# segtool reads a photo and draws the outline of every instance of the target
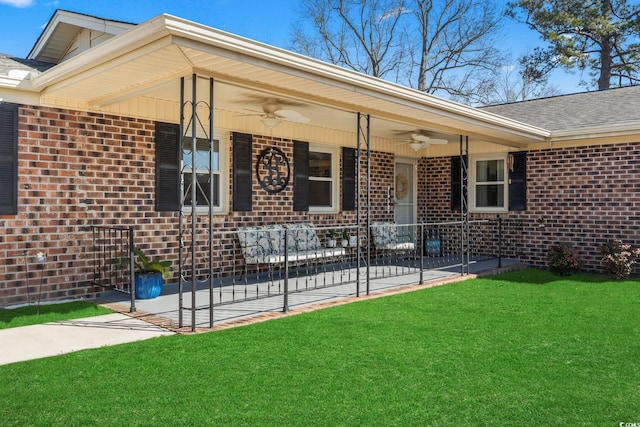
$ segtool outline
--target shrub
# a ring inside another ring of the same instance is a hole
[[[605,269],[609,277],[620,279],[627,278],[631,273],[633,266],[640,255],[640,248],[632,249],[630,244],[624,244],[619,240],[614,240],[603,245],[601,249],[602,259],[605,265]]]
[[[570,243],[558,243],[550,248],[548,255],[548,264],[551,271],[555,274],[561,276],[567,276],[579,270],[581,266],[581,261],[574,248]]]

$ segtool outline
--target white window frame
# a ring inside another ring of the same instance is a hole
[[[229,169],[229,154],[228,156],[229,146],[230,132],[222,130],[215,130],[213,139],[219,141],[219,168],[218,172],[220,189],[219,187],[220,206],[213,206],[212,210],[214,214],[227,214],[229,207],[229,187],[230,189],[228,167]],[[196,213],[199,215],[204,215],[209,213],[208,206],[196,206]],[[184,160],[181,163],[181,180],[182,192],[184,195],[184,174],[188,172],[184,168]],[[189,214],[192,212],[192,206],[182,206],[182,213]],[[203,136],[198,136],[198,138],[203,138]],[[206,173],[208,171],[202,170]]]
[[[309,143],[309,152],[316,152],[327,153],[331,155],[331,178],[319,178],[313,177],[309,173],[308,181],[330,181],[332,190],[331,205],[330,207],[313,206],[309,204],[309,212],[320,213],[338,213],[338,198],[339,188],[338,186],[340,174],[340,152],[339,147]]]
[[[508,153],[495,153],[493,154],[486,154],[470,156],[469,186],[470,206],[470,212],[508,212],[509,202],[508,198],[509,194],[508,177]],[[504,165],[503,190],[504,197],[503,202],[503,206],[499,207],[477,207],[476,202],[476,191],[478,183],[476,181],[477,161],[502,160]]]

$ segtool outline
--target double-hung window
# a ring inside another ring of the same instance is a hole
[[[309,151],[309,173],[308,177],[309,191],[309,210],[317,212],[333,212],[337,210],[337,189],[339,173],[339,156],[338,152],[335,148],[316,146],[311,145]]]
[[[471,209],[477,211],[506,211],[508,207],[508,175],[506,165],[507,155],[494,155],[490,156],[480,156],[472,157],[471,169],[470,173],[472,189],[471,194]]]
[[[197,138],[195,154],[192,150],[192,139],[187,137],[183,141],[182,165],[183,207],[190,210],[192,206],[192,191],[195,191],[195,202],[197,210],[208,211],[210,192],[212,188],[212,197],[210,201],[213,211],[221,212],[224,208],[225,200],[223,191],[222,164],[223,160],[221,154],[221,138],[217,138],[210,142],[207,138]],[[211,144],[211,173],[209,173],[210,165],[210,155],[209,150]],[[195,182],[193,178],[193,172],[195,168]]]

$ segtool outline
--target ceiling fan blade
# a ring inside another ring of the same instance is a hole
[[[304,124],[309,122],[311,120],[296,111],[283,109],[275,112],[277,116],[283,119],[291,122],[300,123]]]
[[[428,144],[438,145],[447,144],[448,142],[448,140],[444,139],[429,139],[428,142]]]

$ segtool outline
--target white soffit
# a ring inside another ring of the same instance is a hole
[[[370,114],[375,118],[403,124],[408,128],[424,128],[452,134],[465,134],[482,139],[523,144],[543,141],[549,135],[548,131],[470,107],[445,100],[398,85],[350,71],[339,67],[168,15],[160,15],[74,58],[70,59],[35,78],[32,84],[46,96],[76,101],[80,105],[107,107],[111,103],[149,95],[156,86],[176,79],[183,75],[187,76],[193,72],[214,77],[218,84],[229,84],[262,93],[268,93],[323,107],[333,108],[350,114],[357,112]],[[223,99],[216,98],[216,108],[230,109]],[[176,91],[168,91],[172,93],[169,102],[178,102]],[[351,121],[347,124],[351,130],[354,126]]]

